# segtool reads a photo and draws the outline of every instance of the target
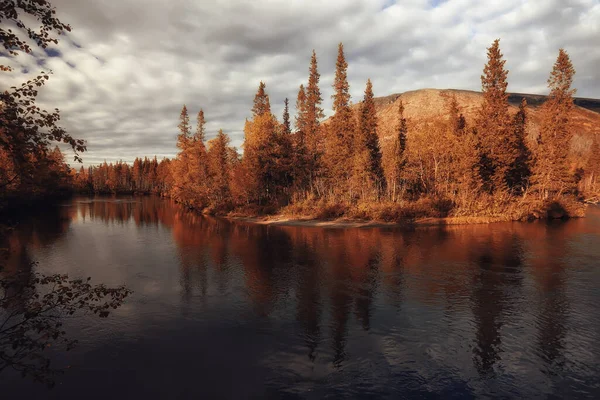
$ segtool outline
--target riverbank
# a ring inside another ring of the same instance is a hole
[[[477,208],[469,209],[454,208],[452,203],[427,199],[422,199],[414,202],[359,204],[351,206],[345,204],[320,202],[316,203],[306,202],[289,205],[278,209],[272,206],[244,206],[231,209],[216,209],[211,207],[199,209],[180,203],[181,206],[197,213],[221,218],[233,221],[263,225],[343,228],[441,226],[475,224],[488,224],[502,222],[523,222],[548,219],[563,219],[584,217],[588,201],[567,196],[557,200],[536,200],[529,197],[517,202],[496,205],[492,198],[486,203],[480,203]],[[146,195],[146,193],[127,193],[127,195]],[[170,198],[162,193],[161,197]]]
[[[344,218],[328,219],[316,219],[308,217],[301,217],[297,218],[281,215],[257,217],[243,216],[233,216],[229,215],[222,217],[228,220],[262,225],[285,226],[312,227],[339,228],[383,228],[440,226],[455,225],[478,224],[485,224],[501,222],[510,222],[511,219],[500,217],[452,217],[438,218],[430,217],[392,222]]]
[[[329,205],[318,208],[302,208],[295,205],[286,207],[276,212],[266,215],[256,210],[236,210],[220,216],[230,220],[266,225],[319,227],[342,228],[385,227],[444,226],[450,225],[485,224],[501,222],[529,222],[537,220],[546,220],[576,218],[584,217],[587,205],[583,202],[567,198],[560,201],[532,201],[522,202],[503,209],[485,208],[477,210],[471,215],[464,210],[443,210],[439,208],[429,207],[423,207],[423,203],[409,203],[405,205],[393,204],[378,204],[352,208],[346,208],[342,205]],[[457,211],[459,215],[451,215]]]

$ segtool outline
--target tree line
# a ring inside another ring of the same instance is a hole
[[[75,173],[73,169],[73,184],[76,190],[81,193],[159,193],[163,193],[170,188],[171,164],[171,160],[165,158],[159,162],[155,156],[152,160],[144,156],[144,159],[136,158],[131,166],[125,162],[119,161],[115,163],[103,163],[99,165],[86,168],[82,167]]]
[[[291,121],[288,98],[280,122],[273,113],[265,82],[260,83],[254,99],[251,118],[245,121],[243,154],[230,145],[230,138],[220,130],[216,138],[206,142],[206,121],[203,109],[198,112],[194,130],[186,105],[181,109],[177,146],[179,150],[177,157],[160,163],[164,168],[158,174],[155,160],[152,169],[140,168],[137,159],[132,171],[128,164],[103,165],[78,174],[86,178],[95,191],[158,191],[191,208],[219,213],[237,209],[254,213],[283,211],[307,213],[325,209],[331,216],[349,214],[371,217],[419,205],[436,215],[499,215],[522,216],[523,212],[540,211],[553,202],[576,204],[583,191],[592,192],[599,190],[598,138],[594,142],[594,148],[586,169],[574,170],[569,159],[570,142],[573,136],[572,112],[574,107],[572,83],[575,70],[566,51],[561,48],[548,80],[550,94],[540,109],[541,120],[535,140],[527,140],[530,115],[524,98],[516,113],[510,111],[507,89],[508,75],[498,39],[487,50],[487,61],[481,76],[483,100],[474,121],[467,121],[455,96],[446,94],[446,118],[411,122],[405,115],[405,104],[399,100],[396,113],[397,125],[393,137],[383,141],[378,132],[378,122],[371,80],[367,81],[362,102],[352,107],[343,44],[339,43],[333,87],[333,116],[325,122],[316,53],[312,53],[307,84],[300,85],[297,96],[295,121]]]

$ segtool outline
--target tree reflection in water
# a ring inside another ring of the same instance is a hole
[[[583,373],[571,350],[590,343],[598,319],[590,311],[591,292],[585,276],[572,261],[573,246],[586,246],[585,252],[593,260],[599,225],[591,219],[551,225],[542,223],[451,226],[410,229],[333,229],[296,226],[266,226],[201,216],[157,196],[113,199],[77,200],[63,211],[74,227],[57,248],[45,254],[54,254],[53,271],[79,271],[78,266],[95,254],[97,259],[84,267],[85,275],[100,274],[102,282],[125,283],[137,292],[127,313],[116,315],[90,346],[98,354],[92,371],[73,370],[71,385],[83,385],[95,380],[99,368],[109,368],[104,377],[134,370],[157,371],[183,384],[200,364],[205,365],[201,382],[219,394],[230,370],[237,376],[251,376],[240,387],[255,379],[276,390],[306,390],[321,386],[343,390],[362,385],[381,395],[395,389],[442,394],[451,387],[466,395],[494,393],[507,398],[516,389],[523,398],[551,385],[559,386],[560,374],[590,380],[595,370],[593,352],[580,352],[578,358],[587,357]],[[27,238],[20,238],[32,246],[59,239],[69,223],[62,219],[47,223],[55,228],[32,229]],[[30,261],[29,253],[13,245],[11,270]],[[129,384],[125,376],[114,387]],[[569,287],[583,287],[589,292],[575,291]],[[72,243],[90,250],[72,249]],[[112,336],[124,338],[113,344]],[[127,367],[115,365],[116,358]],[[159,382],[150,391],[158,390]]]

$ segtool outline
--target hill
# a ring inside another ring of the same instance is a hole
[[[423,89],[375,98],[379,127],[379,134],[384,144],[393,137],[397,124],[397,113],[399,100],[403,101],[405,108],[405,116],[413,126],[427,120],[439,118],[446,118],[446,103],[448,96],[455,95],[465,117],[468,123],[472,124],[475,119],[483,98],[482,92],[450,89]],[[576,134],[573,139],[571,147],[572,153],[580,158],[582,162],[586,160],[591,147],[593,135],[600,135],[600,99],[576,98],[573,119]],[[531,94],[511,93],[509,95],[510,113],[516,113],[522,98],[527,100],[530,120],[529,127],[529,138],[533,139],[537,134],[539,121],[539,106],[546,100],[547,96]],[[357,110],[359,106],[358,102],[352,106]]]

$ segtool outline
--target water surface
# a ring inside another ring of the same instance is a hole
[[[7,242],[12,251],[7,273],[25,268],[32,259],[40,263],[33,268],[42,273],[67,273],[72,277],[92,277],[92,282],[129,286],[135,293],[106,320],[85,316],[65,321],[70,337],[80,339],[79,347],[67,353],[52,352],[53,364],[71,366],[51,390],[10,373],[0,374],[0,392],[3,398],[101,399],[276,398],[600,398],[600,209],[591,207],[585,220],[439,227],[410,230],[371,228],[353,229],[261,226],[197,216],[166,200],[154,197],[120,197],[116,198],[79,198],[21,223]]]

